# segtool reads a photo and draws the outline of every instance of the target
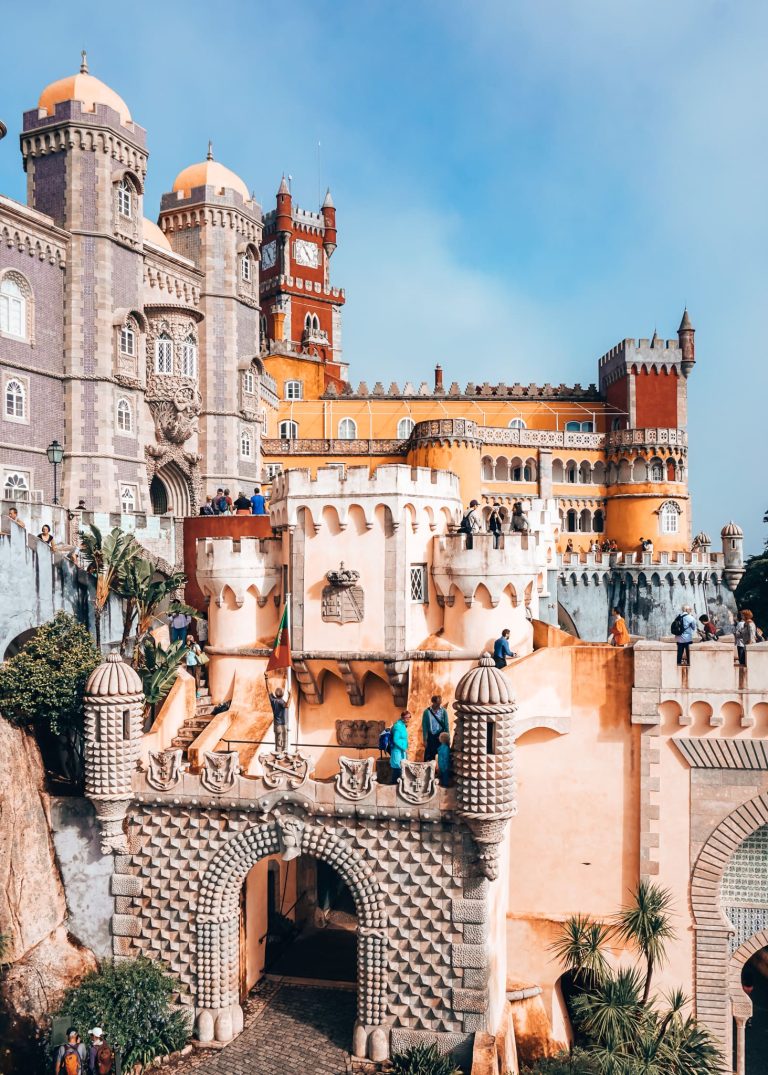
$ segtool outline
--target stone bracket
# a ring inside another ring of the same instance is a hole
[[[394,703],[397,708],[403,709],[407,708],[410,682],[410,662],[406,660],[393,660],[384,662],[384,668],[392,691]]]
[[[303,695],[310,704],[320,705],[323,701],[323,693],[321,685],[317,677],[311,669],[306,661],[297,658],[293,658],[293,667],[296,678]]]
[[[362,687],[360,683],[352,669],[350,661],[339,659],[337,663],[341,676],[345,684],[350,703],[354,706],[362,706],[364,703],[364,695]]]

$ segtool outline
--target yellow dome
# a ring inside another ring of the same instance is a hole
[[[105,104],[118,113],[123,124],[131,123],[132,119],[127,105],[120,96],[105,84],[88,73],[87,65],[84,54],[80,73],[53,82],[42,91],[38,103],[38,107],[45,110],[49,116],[54,116],[56,104],[67,101],[80,101],[85,111],[95,111],[96,104]]]
[[[204,161],[189,166],[179,173],[174,182],[172,191],[181,193],[187,198],[190,194],[192,189],[205,186],[213,187],[218,191],[224,188],[234,191],[240,194],[245,202],[251,201],[251,195],[246,185],[240,177],[220,163],[213,160],[211,147],[209,142],[208,158]]]
[[[142,229],[143,241],[151,243],[158,247],[172,251],[171,244],[159,226],[148,218],[143,218],[142,225]]]

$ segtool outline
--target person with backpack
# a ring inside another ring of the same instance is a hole
[[[449,731],[449,719],[447,710],[442,706],[442,700],[440,695],[433,695],[429,707],[425,708],[422,718],[422,732],[424,744],[424,761],[429,762],[437,756],[441,733]]]
[[[463,517],[458,531],[466,535],[466,549],[472,549],[474,535],[481,532],[483,528],[483,521],[478,501],[474,499],[470,501],[469,508]]]
[[[213,503],[213,508],[216,515],[224,515],[229,513],[229,505],[223,489],[220,486],[217,490]]]
[[[70,1027],[67,1031],[67,1041],[59,1047],[56,1054],[55,1067],[55,1075],[87,1075],[86,1070],[87,1055],[85,1046],[79,1040],[79,1036],[76,1028]]]
[[[682,607],[681,613],[676,617],[671,626],[671,632],[675,638],[677,645],[677,665],[690,664],[690,646],[696,632],[696,621],[693,617],[691,607],[686,605]]]
[[[88,1057],[89,1069],[89,1075],[112,1075],[114,1068],[114,1052],[104,1039],[103,1031],[100,1027],[96,1027],[91,1030],[90,1035],[92,1039]]]
[[[752,612],[747,609],[739,611],[739,617],[734,629],[734,638],[737,650],[738,662],[740,666],[746,666],[746,647],[751,644],[755,644],[757,640],[757,631]]]
[[[500,547],[503,523],[500,511],[501,506],[498,502],[494,502],[488,521],[488,530],[493,534],[494,550]]]
[[[401,712],[399,719],[392,726],[392,744],[390,756],[391,778],[391,784],[397,784],[402,774],[402,762],[407,759],[409,743],[408,726],[411,719],[410,711],[406,710]]]

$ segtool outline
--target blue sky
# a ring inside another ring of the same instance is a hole
[[[39,2],[5,11],[0,111],[10,134],[0,145],[0,191],[23,200],[24,182],[16,140],[23,109],[34,107],[44,84],[77,70],[80,48],[88,48],[91,72],[118,90],[147,132],[151,154],[145,210],[151,216],[180,168],[203,157],[210,136],[216,157],[238,172],[269,208],[283,171],[292,174],[295,200],[310,208],[330,183],[341,232],[332,275],[347,291],[343,342],[353,381],[428,379],[437,360],[450,379],[589,383],[597,378],[596,358],[624,336],[674,335],[686,302],[697,330],[697,364],[689,383],[690,467],[695,526],[718,536],[722,523],[733,517],[745,527],[748,551],[757,551],[763,540],[765,425],[764,295],[766,286],[768,123],[768,5],[753,0],[473,0],[244,2],[96,4]]]

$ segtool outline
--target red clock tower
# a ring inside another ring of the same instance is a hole
[[[337,245],[336,210],[329,189],[318,213],[294,206],[288,182],[283,175],[276,199],[276,209],[265,214],[261,258],[260,292],[262,311],[262,342],[273,341],[301,354],[306,354],[324,363],[327,380],[346,380],[346,367],[341,358],[341,309],[345,301],[344,291],[330,285],[330,259]]]

